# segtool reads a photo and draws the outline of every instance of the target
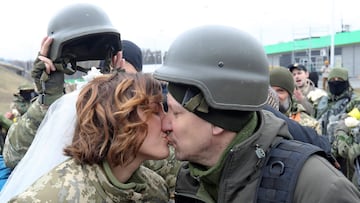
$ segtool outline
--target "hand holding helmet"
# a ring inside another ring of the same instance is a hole
[[[34,66],[31,74],[34,80],[37,94],[40,94],[39,101],[42,104],[47,106],[51,105],[54,101],[63,95],[64,90],[63,92],[64,75],[63,71],[60,71],[64,69],[62,64],[55,64],[47,57],[51,43],[53,38],[45,37],[42,42],[41,47],[39,54],[34,63]]]

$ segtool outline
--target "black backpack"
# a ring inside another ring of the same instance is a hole
[[[266,161],[262,168],[260,180],[255,194],[257,203],[292,203],[298,177],[304,163],[311,155],[316,154],[328,158],[322,149],[314,145],[294,140],[288,140],[282,139],[271,149]]]

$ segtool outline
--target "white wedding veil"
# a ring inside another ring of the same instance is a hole
[[[67,159],[63,152],[64,147],[70,144],[72,140],[75,128],[76,116],[76,102],[82,86],[95,77],[101,74],[94,66],[84,78],[85,81],[77,84],[77,90],[64,95],[54,102],[49,108],[39,127],[32,143],[25,155],[12,172],[0,193],[0,202],[8,202],[13,197],[23,192],[39,178],[43,175],[47,173],[56,166]]]

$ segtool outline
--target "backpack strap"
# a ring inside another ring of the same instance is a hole
[[[262,168],[261,174],[255,197],[257,203],[289,203],[293,202],[293,198],[298,177],[305,162],[311,155],[316,154],[326,157],[325,152],[320,148],[316,146],[294,140],[287,140],[283,139],[272,147],[265,163]]]

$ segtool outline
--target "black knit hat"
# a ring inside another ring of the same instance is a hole
[[[142,52],[140,48],[134,43],[128,40],[122,40],[122,43],[123,57],[126,61],[133,65],[137,71],[137,72],[141,72],[143,63],[142,60]]]
[[[226,110],[216,109],[208,106],[200,90],[196,87],[182,84],[169,82],[168,86],[168,90],[177,102],[181,104],[185,108],[199,117],[215,125],[227,130],[235,132],[239,132],[244,126],[252,117],[255,113],[251,111]],[[189,101],[198,99],[199,102],[195,102],[195,106],[192,104],[187,105]]]

